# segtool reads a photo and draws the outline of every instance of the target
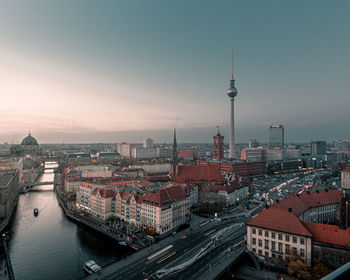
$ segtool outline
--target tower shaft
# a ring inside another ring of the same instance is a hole
[[[235,157],[235,148],[234,131],[234,98],[230,98],[231,107],[230,114],[230,134],[229,151],[229,158],[232,159]]]

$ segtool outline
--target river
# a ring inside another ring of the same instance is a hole
[[[75,279],[84,276],[83,266],[86,261],[92,259],[96,261],[99,265],[104,266],[120,258],[129,253],[131,249],[119,245],[114,241],[84,226],[78,224],[68,219],[59,205],[52,185],[38,186],[30,192],[20,195],[16,211],[8,228],[9,241],[8,242],[9,252],[16,280],[27,279]],[[40,180],[44,182],[53,181],[53,175],[52,170],[47,169]],[[3,259],[2,260],[2,268],[0,268],[0,279],[7,279],[7,274]],[[33,213],[34,208],[39,208],[39,214],[36,218]],[[54,163],[47,163],[46,167],[55,167]]]

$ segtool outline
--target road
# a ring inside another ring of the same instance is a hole
[[[208,225],[202,228],[199,227],[195,230],[188,230],[186,235],[180,232],[173,237],[168,237],[168,243],[161,247],[154,245],[139,252],[139,256],[131,256],[128,263],[115,264],[115,267],[108,267],[98,274],[91,275],[86,279],[99,279],[103,280],[124,279],[143,279],[152,278],[157,271],[178,265],[190,259],[209,243],[211,242],[213,235],[222,229],[234,224],[231,220],[228,222],[212,222]],[[246,233],[246,226],[236,225],[223,234],[215,249],[194,263],[187,269],[185,269],[175,276],[179,279],[188,279],[195,276],[190,274],[199,270],[215,260],[227,248],[243,238]],[[155,257],[149,260],[148,257],[158,252],[169,245],[173,246],[170,249]],[[171,276],[167,276],[163,279],[171,279]]]

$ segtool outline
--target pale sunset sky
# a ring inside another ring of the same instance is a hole
[[[178,141],[211,143],[218,124],[228,142],[229,99],[225,94],[231,74],[231,45],[233,40],[234,44],[236,86],[238,91],[235,104],[236,142],[246,142],[252,137],[266,143],[268,136],[268,126],[276,122],[285,126],[286,141],[336,140],[350,137],[350,67],[350,32],[349,1],[298,1],[180,0],[173,1],[153,0],[104,0],[28,0],[24,1],[2,0],[0,6],[0,142],[18,143],[30,130],[39,143],[141,142],[144,137],[151,137],[157,142],[171,142],[174,124],[178,127]]]

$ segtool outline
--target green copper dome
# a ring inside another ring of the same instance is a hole
[[[30,131],[27,137],[26,137],[22,140],[21,145],[32,146],[36,145],[37,147],[38,143],[37,140],[33,137],[31,136]]]

